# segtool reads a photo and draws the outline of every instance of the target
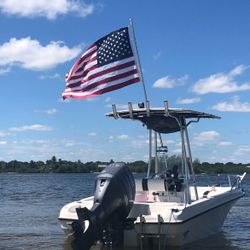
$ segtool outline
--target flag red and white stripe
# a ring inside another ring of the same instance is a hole
[[[66,88],[63,94],[63,98],[86,98],[95,96],[121,88],[140,81],[140,79],[129,37],[128,28],[126,27],[113,32],[102,38],[97,41],[86,50],[78,61],[74,64],[66,78]]]

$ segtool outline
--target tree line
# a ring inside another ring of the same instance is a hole
[[[92,161],[84,163],[79,160],[77,161],[70,161],[58,159],[54,156],[49,160],[45,161],[34,161],[26,162],[14,160],[10,161],[11,162],[0,161],[0,173],[16,172],[19,173],[85,173],[98,172],[102,170],[104,166],[114,162],[113,160],[106,162],[97,161],[95,162]],[[223,163],[215,163],[201,162],[196,158],[193,163],[194,170],[196,174],[216,174],[231,173],[240,174],[244,172],[250,173],[250,164],[235,163],[231,162]],[[136,161],[132,162],[128,162],[126,163],[131,171],[139,173],[147,171],[147,163],[143,161]],[[181,165],[181,158],[175,155],[168,158],[168,163],[170,167],[176,164]],[[154,168],[154,161],[152,160],[151,167],[152,172]]]

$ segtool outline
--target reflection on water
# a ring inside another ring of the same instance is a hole
[[[0,231],[0,250],[32,250],[36,249],[53,250],[72,250],[72,239],[67,239],[61,230],[57,218],[61,207],[67,203],[76,200],[89,196],[93,193],[95,174],[0,174],[0,212],[1,216]],[[173,250],[181,249],[190,250],[241,250],[250,249],[250,208],[250,196],[246,192],[246,196],[241,199],[232,209],[226,220],[221,233],[198,242],[180,248],[166,247],[164,249]],[[250,178],[248,175],[245,181],[245,190],[250,190]],[[95,246],[91,250],[100,250],[100,246]],[[130,248],[125,250],[135,250]]]

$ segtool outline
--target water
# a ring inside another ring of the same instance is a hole
[[[61,207],[67,203],[93,194],[95,174],[0,174],[0,213],[1,217],[0,226],[0,250],[29,250],[33,249],[60,250],[71,250],[71,241],[67,239],[61,230],[57,218]],[[250,196],[247,192],[250,188],[250,178],[248,175],[244,181],[244,187],[246,191],[246,195],[233,207],[226,220],[221,233],[203,240],[178,249],[193,250],[212,250],[216,249],[227,250],[235,250],[250,249]],[[166,247],[166,249],[173,250],[177,248]],[[203,182],[206,177],[202,177],[200,182]],[[100,248],[94,247],[95,250]]]

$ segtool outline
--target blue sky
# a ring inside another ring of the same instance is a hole
[[[0,111],[2,115],[0,126],[0,160],[9,161],[15,159],[23,161],[50,159],[54,155],[58,158],[69,160],[95,161],[99,160],[108,161],[112,159],[120,161],[146,160],[148,146],[146,130],[138,123],[107,118],[103,115],[110,111],[113,103],[121,107],[130,102],[136,104],[144,100],[142,84],[138,83],[91,99],[62,101],[61,95],[65,87],[64,77],[75,61],[88,46],[111,31],[128,25],[129,18],[133,19],[139,53],[148,96],[152,106],[163,106],[163,100],[169,100],[169,106],[198,110],[221,116],[221,120],[205,120],[191,126],[189,132],[194,158],[210,162],[250,162],[250,55],[250,2],[246,0],[172,1],[168,0],[150,1],[107,1],[40,0],[0,0],[0,80],[1,88]],[[180,153],[180,140],[174,136],[163,136],[169,147],[170,154]]]

